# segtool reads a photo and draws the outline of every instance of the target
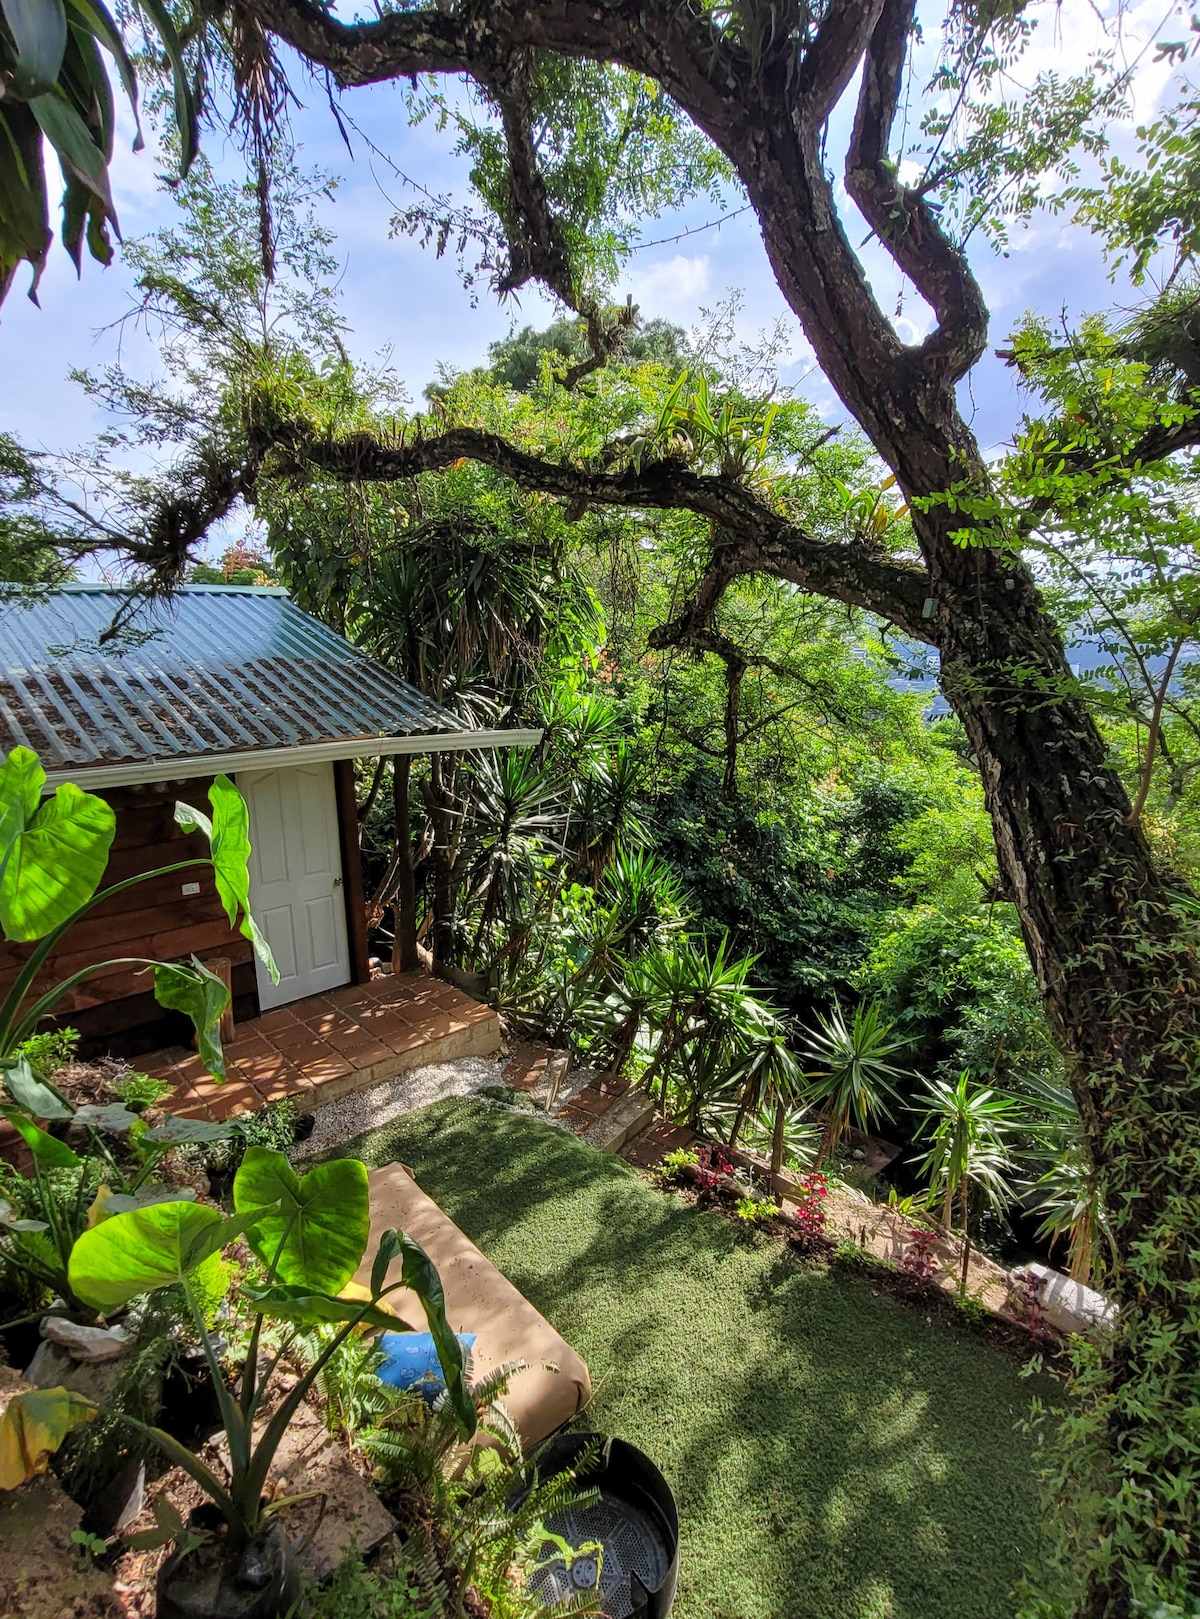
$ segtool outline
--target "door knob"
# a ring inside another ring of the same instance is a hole
[[[333,880],[333,887],[335,888],[342,887],[343,879],[340,875]]]

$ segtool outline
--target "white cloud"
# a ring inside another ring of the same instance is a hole
[[[632,277],[632,289],[634,300],[646,314],[653,314],[661,310],[676,312],[694,307],[696,300],[708,290],[710,283],[710,259],[708,255],[693,257],[678,254],[651,267]]]

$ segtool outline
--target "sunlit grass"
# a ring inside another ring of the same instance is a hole
[[[621,1162],[602,1156],[535,1118],[460,1099],[405,1117],[345,1148],[376,1164],[398,1159],[410,1165],[427,1191],[588,1360],[597,1392],[589,1417],[601,1431],[620,1434],[648,1451],[676,1492],[682,1523],[682,1575],[676,1611],[680,1619],[1005,1619],[1014,1612],[1011,1590],[1038,1538],[1031,1441],[1016,1428],[1033,1393],[1015,1362],[966,1328],[956,1331],[842,1273],[801,1268],[773,1242],[649,1187]]]

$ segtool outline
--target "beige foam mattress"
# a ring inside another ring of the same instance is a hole
[[[419,1186],[405,1167],[394,1163],[369,1173],[371,1228],[367,1257],[355,1280],[368,1285],[371,1259],[383,1230],[396,1226],[420,1243],[438,1269],[445,1295],[448,1321],[455,1332],[477,1334],[473,1355],[473,1374],[478,1379],[508,1361],[524,1360],[528,1367],[514,1376],[504,1400],[528,1450],[572,1418],[589,1400],[592,1388],[586,1363],[498,1269],[490,1263]],[[414,1330],[425,1330],[427,1324],[420,1304],[410,1291],[402,1289],[388,1295],[388,1302]],[[388,1273],[389,1282],[399,1277],[400,1263],[396,1260]]]

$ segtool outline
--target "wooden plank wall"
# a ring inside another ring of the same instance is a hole
[[[37,981],[41,991],[87,965],[117,957],[142,957],[167,961],[222,956],[233,962],[234,1016],[242,1019],[257,1013],[257,995],[251,946],[228,927],[210,868],[200,866],[141,884],[104,903],[71,929]],[[107,1050],[132,1056],[187,1037],[191,1027],[180,1014],[164,1013],[154,1000],[145,970],[117,966],[87,979],[72,992],[55,1022],[79,1029],[84,1054]],[[116,833],[102,886],[207,852],[200,834],[186,833],[173,821],[174,804],[179,798],[207,812],[210,777],[174,783],[111,789],[102,793],[117,813]],[[34,947],[0,940],[0,994],[7,988]],[[200,893],[184,897],[182,885],[198,881]]]

